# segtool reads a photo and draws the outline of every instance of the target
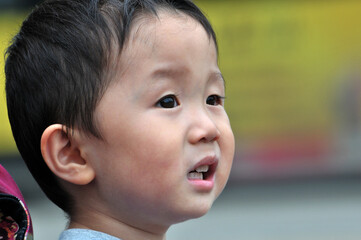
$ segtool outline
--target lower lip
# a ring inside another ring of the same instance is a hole
[[[214,177],[211,178],[206,180],[194,180],[188,179],[188,180],[192,186],[196,188],[196,190],[201,191],[211,191],[213,189],[214,185]]]

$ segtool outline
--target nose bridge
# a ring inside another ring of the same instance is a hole
[[[218,139],[220,135],[220,132],[218,128],[216,123],[215,118],[209,110],[208,110],[206,106],[202,107],[193,107],[191,111],[189,111],[189,115],[188,118],[190,119],[189,134],[189,141],[192,143],[196,143],[201,141],[206,142],[214,141]]]

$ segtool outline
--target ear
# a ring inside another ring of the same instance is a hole
[[[60,178],[68,182],[79,185],[85,185],[91,182],[95,177],[95,172],[94,170],[87,160],[82,157],[81,152],[75,140],[71,138],[65,131],[65,127],[60,124],[55,124],[48,127],[43,133],[41,140],[41,152],[44,160],[51,171]]]

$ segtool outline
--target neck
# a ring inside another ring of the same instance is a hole
[[[153,232],[139,227],[133,226],[110,216],[104,214],[100,212],[95,211],[90,209],[84,214],[77,214],[71,217],[68,229],[74,228],[89,229],[105,233],[114,236],[123,240],[145,240],[143,239],[152,240],[165,240],[167,228],[162,230]]]

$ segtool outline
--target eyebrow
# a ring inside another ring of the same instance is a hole
[[[224,77],[221,72],[217,72],[219,71],[211,73],[210,78],[211,79],[216,79],[214,80],[221,81],[223,83],[224,87],[226,86],[226,82]]]
[[[183,69],[171,68],[162,68],[157,70],[152,74],[152,78],[155,79],[166,77],[170,77],[175,78],[177,77],[186,75],[188,71]],[[215,71],[210,73],[208,79],[211,80],[221,81],[224,86],[226,85],[225,82],[226,84],[224,77],[220,71]]]
[[[152,74],[152,78],[155,79],[166,77],[177,77],[186,75],[187,71],[181,70],[182,69],[170,68],[162,68],[157,70]]]

